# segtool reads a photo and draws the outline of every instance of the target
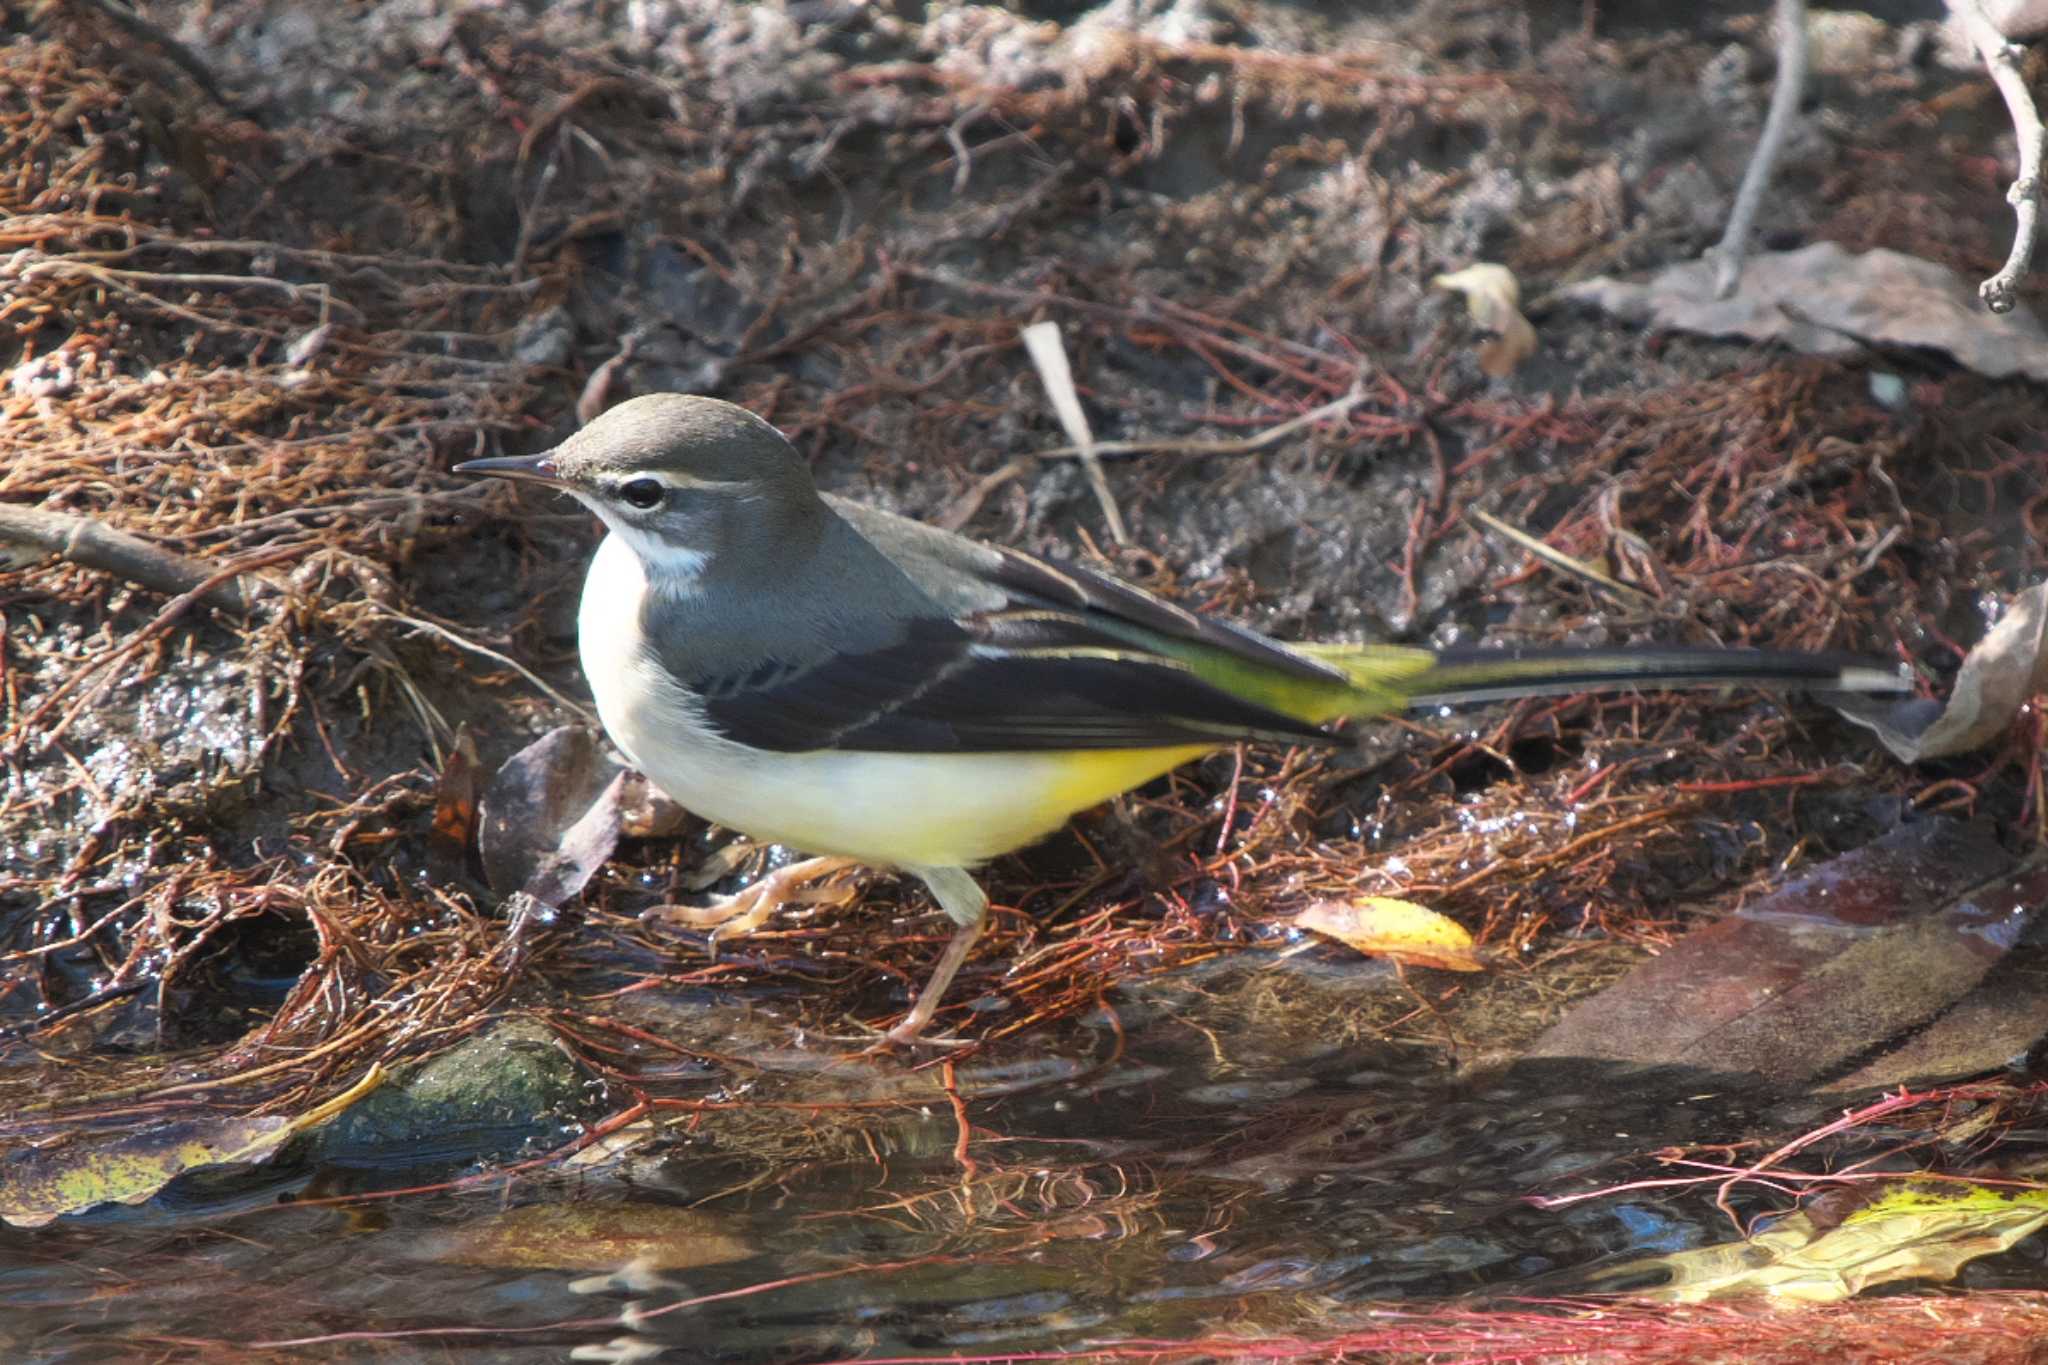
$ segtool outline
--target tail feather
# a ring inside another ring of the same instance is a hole
[[[1911,682],[1901,669],[1856,655],[1741,649],[1648,646],[1613,649],[1559,648],[1465,648],[1434,652],[1394,646],[1314,646],[1313,656],[1344,671],[1358,693],[1341,713],[1361,716],[1402,706],[1420,706],[1632,688],[1665,689],[1744,685],[1829,692],[1886,693],[1907,691]]]

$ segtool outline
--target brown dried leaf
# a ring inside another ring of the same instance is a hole
[[[1696,930],[1607,989],[1574,1007],[1529,1050],[1533,1058],[1586,1058],[1654,1065],[1686,1065],[1805,1086],[1861,1061],[1879,1044],[1909,1042],[1913,1031],[1970,995],[2013,946],[2048,894],[2048,859],[2017,866],[1984,828],[1927,819],[1832,860],[1725,918]]]
[[[468,852],[477,834],[479,793],[482,785],[482,769],[474,738],[466,724],[459,728],[436,783],[434,814],[428,837],[428,853],[437,874],[446,881],[464,871]]]
[[[501,893],[523,892],[544,906],[559,907],[581,889],[617,846],[622,818],[619,797],[624,770],[602,751],[589,730],[566,725],[551,732],[508,759],[493,777],[481,800],[480,852],[487,879]]]
[[[688,811],[658,790],[640,773],[629,773],[621,790],[620,801],[622,817],[621,832],[626,838],[645,839],[671,837],[681,832],[688,818]]]
[[[1948,268],[1882,247],[1857,256],[1828,241],[1787,252],[1766,252],[1746,258],[1736,293],[1726,298],[1716,296],[1715,263],[1699,258],[1665,267],[1644,284],[1599,277],[1560,289],[1558,297],[1589,304],[1625,320],[1705,335],[1780,341],[1798,350],[1821,355],[1854,355],[1867,343],[1942,350],[1967,367],[1993,378],[2019,373],[2048,380],[2048,331],[2023,303],[2006,314],[1989,314],[1980,304],[1976,286]]]

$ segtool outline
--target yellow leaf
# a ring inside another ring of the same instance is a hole
[[[261,1162],[268,1159],[288,1137],[337,1113],[382,1081],[382,1069],[374,1066],[364,1080],[337,1098],[301,1116],[207,1117],[181,1119],[138,1132],[105,1137],[85,1136],[48,1148],[17,1153],[0,1166],[0,1219],[17,1227],[37,1227],[103,1203],[142,1204],[177,1176],[202,1167]]]
[[[1465,296],[1469,316],[1477,328],[1494,335],[1478,348],[1482,371],[1494,377],[1506,376],[1537,351],[1539,345],[1534,328],[1519,311],[1519,286],[1512,273],[1505,267],[1494,263],[1477,263],[1457,272],[1434,276],[1430,287],[1457,291]]]
[[[1603,1270],[1602,1277],[1635,1278],[1646,1272],[1663,1271],[1664,1284],[1630,1292],[1666,1302],[1697,1303],[1760,1294],[1808,1302],[1834,1302],[1874,1286],[1905,1279],[1948,1280],[1971,1259],[2004,1251],[2048,1224],[2048,1190],[1999,1190],[1975,1185],[1900,1182],[1829,1229],[1818,1227],[1804,1211],[1789,1213],[1749,1239],[1636,1260]]]
[[[104,1203],[142,1204],[177,1175],[204,1166],[261,1160],[290,1134],[289,1120],[280,1116],[186,1119],[106,1140],[83,1138],[43,1150],[17,1154],[0,1172],[0,1218],[17,1227],[39,1227],[61,1216]]]
[[[1366,897],[1354,902],[1320,901],[1296,915],[1296,926],[1332,937],[1363,953],[1386,958],[1405,964],[1468,972],[1486,970],[1471,935],[1453,920],[1417,904],[1389,897]]]

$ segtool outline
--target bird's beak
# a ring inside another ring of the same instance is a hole
[[[539,455],[523,456],[491,457],[471,460],[455,465],[452,472],[491,475],[519,481],[533,482],[559,488],[564,486],[551,452],[545,452]]]

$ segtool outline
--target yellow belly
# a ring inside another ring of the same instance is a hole
[[[919,867],[970,866],[1036,841],[1061,827],[1073,815],[1211,750],[1210,746],[1055,754],[1023,753],[923,754],[822,751],[791,753],[735,752],[704,748],[689,756],[654,757],[629,744],[638,763],[656,785],[694,813],[760,840],[782,843],[808,853],[847,856],[872,864]]]

